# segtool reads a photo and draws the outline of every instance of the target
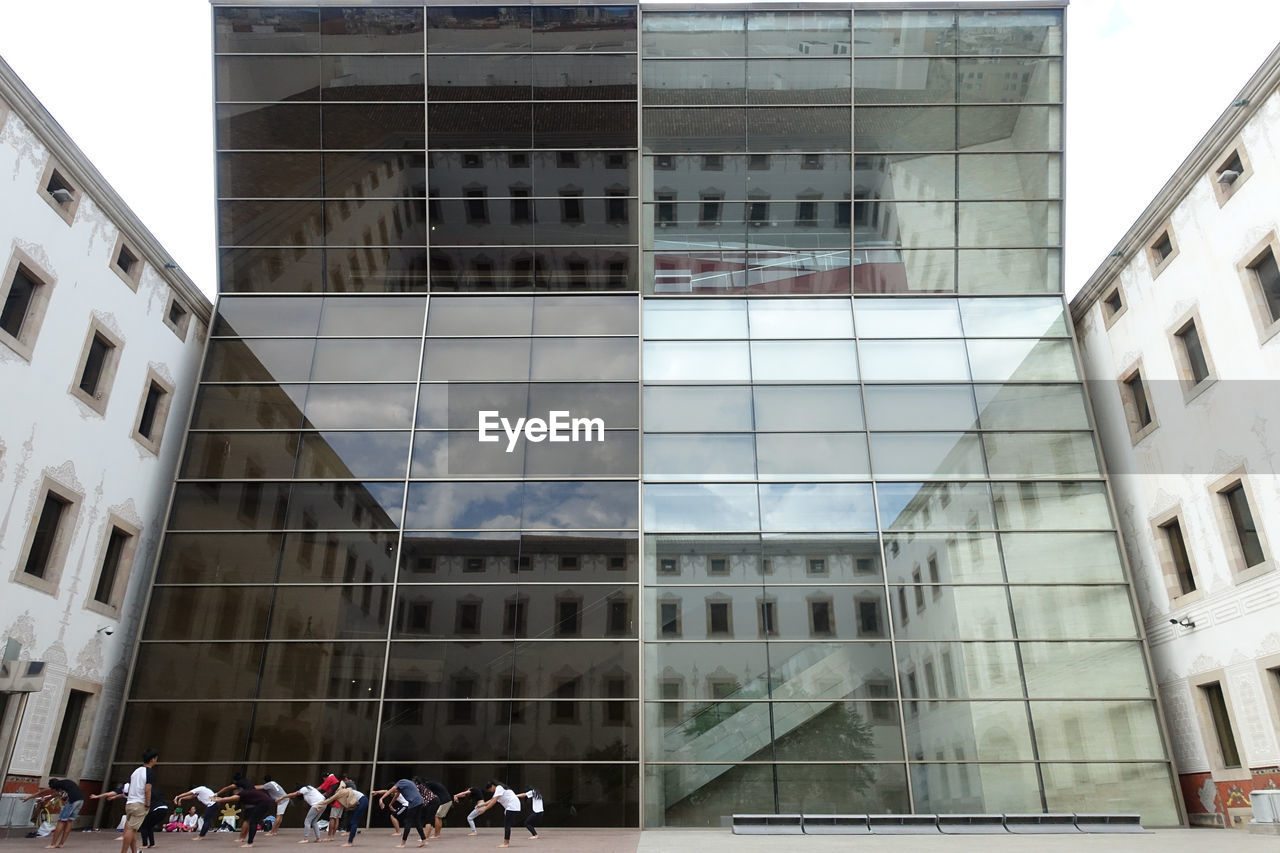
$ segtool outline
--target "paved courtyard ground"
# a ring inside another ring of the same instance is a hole
[[[727,830],[595,830],[546,828],[535,843],[523,830],[513,835],[511,849],[535,853],[751,853],[755,851],[874,853],[1050,853],[1075,850],[1084,853],[1201,853],[1206,850],[1247,853],[1280,852],[1280,836],[1254,835],[1245,830],[1182,829],[1153,831],[1139,835],[1087,835],[873,836],[734,836]],[[170,834],[157,837],[156,853],[240,853],[235,835],[222,833],[195,844],[188,835]],[[448,828],[440,840],[430,842],[427,850],[439,853],[476,853],[495,849],[501,839],[501,830],[489,829],[469,838],[464,830]],[[73,833],[64,849],[69,853],[112,853],[119,850],[119,837],[115,832]],[[272,853],[317,849],[299,847],[300,831],[284,829],[276,838],[259,838],[252,849]],[[394,851],[398,840],[385,830],[361,832],[354,851]],[[0,841],[0,851],[42,853],[46,839],[12,838]],[[346,849],[335,843],[322,845],[317,853],[345,853]],[[416,851],[416,839],[405,850]]]

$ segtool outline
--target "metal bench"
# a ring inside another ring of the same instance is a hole
[[[1076,819],[1074,814],[1005,814],[1004,819],[1005,828],[1011,833],[1038,834],[1074,833],[1081,831],[1076,827]]]
[[[828,834],[869,834],[871,830],[868,823],[868,815],[818,815],[804,814],[802,827],[805,834],[823,835]]]
[[[933,814],[894,814],[890,815],[868,815],[868,824],[872,834],[893,834],[897,835],[916,834],[936,834],[938,830],[938,816]]]
[[[1145,831],[1141,825],[1140,815],[1134,814],[1075,814],[1075,824],[1079,831],[1089,833],[1141,833]]]
[[[937,822],[938,830],[945,834],[1005,834],[1004,816],[999,814],[939,814]]]
[[[735,814],[732,818],[732,830],[734,834],[756,835],[803,834],[802,819],[801,814]]]

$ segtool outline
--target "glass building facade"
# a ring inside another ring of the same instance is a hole
[[[551,825],[720,826],[732,812],[1140,812],[1149,826],[1179,823],[1170,763],[1061,294],[1063,9],[773,8],[763,3],[711,11],[605,6],[214,6],[221,292],[129,691],[113,776],[122,776],[146,745],[161,749],[167,790],[225,781],[240,767],[293,784],[341,768],[368,786],[415,772],[456,790],[494,775],[545,792]]]

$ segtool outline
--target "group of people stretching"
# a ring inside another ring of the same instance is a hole
[[[317,785],[302,784],[290,794],[268,776],[260,786],[237,774],[232,783],[218,791],[200,785],[174,798],[176,807],[193,798],[206,807],[202,827],[194,840],[200,840],[221,822],[218,816],[226,803],[241,804],[240,847],[252,847],[259,825],[275,812],[268,835],[276,836],[290,800],[301,797],[309,808],[303,822],[303,837],[298,843],[333,841],[344,815],[348,825],[345,847],[351,847],[373,797],[389,814],[402,848],[407,845],[411,830],[418,832],[420,848],[428,845],[427,825],[434,827],[434,838],[440,838],[444,819],[454,804],[470,796],[476,805],[467,817],[471,836],[478,835],[475,819],[496,806],[504,810],[504,840],[500,847],[509,847],[511,828],[519,822],[523,811],[520,799],[529,799],[532,811],[522,823],[533,839],[538,837],[536,826],[544,811],[542,795],[534,788],[519,794],[495,779],[452,795],[439,781],[402,778],[389,787],[363,794],[351,778],[330,773]],[[328,809],[327,837],[322,838],[318,823],[324,816]]]

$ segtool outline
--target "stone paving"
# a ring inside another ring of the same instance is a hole
[[[889,853],[1052,853],[1063,850],[1085,853],[1201,853],[1206,850],[1249,853],[1280,852],[1280,836],[1256,835],[1243,830],[1182,829],[1153,831],[1141,834],[1090,835],[864,836],[735,836],[728,830],[673,830],[559,829],[547,826],[535,843],[524,830],[514,831],[510,849],[536,853],[751,853],[755,851]],[[473,853],[495,849],[501,841],[501,829],[486,828],[477,837],[468,837],[464,829],[447,828],[441,839],[431,841],[426,849],[438,853]],[[195,845],[188,834],[158,835],[156,850],[167,853],[239,853],[236,835],[220,832]],[[71,853],[116,853],[120,836],[114,832],[73,832],[64,849]],[[298,851],[299,830],[284,830],[275,838],[259,836],[252,849],[272,853]],[[358,835],[355,850],[393,852],[399,841],[387,830],[369,830]],[[0,851],[42,853],[46,839],[12,838],[0,841]],[[339,842],[322,846],[321,853],[344,853]],[[416,839],[409,842],[406,851],[417,850]]]

